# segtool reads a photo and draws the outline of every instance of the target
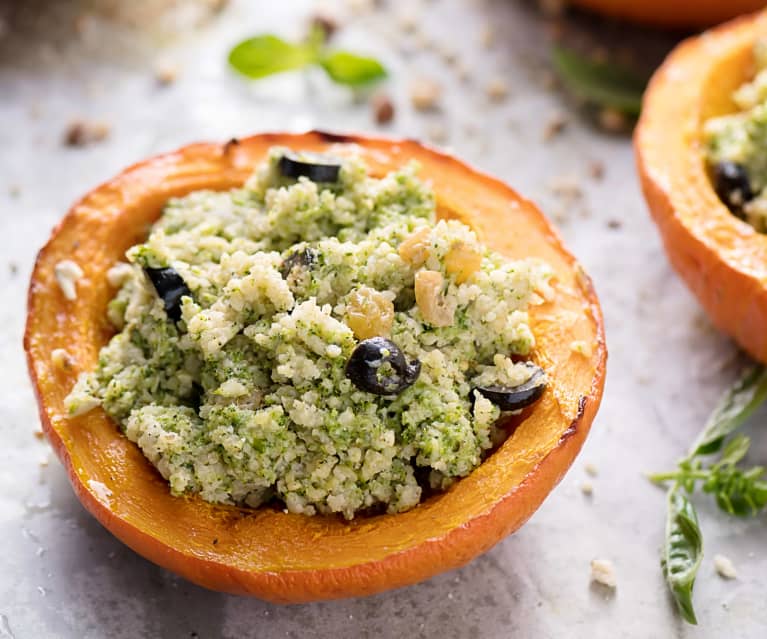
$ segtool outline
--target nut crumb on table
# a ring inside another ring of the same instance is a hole
[[[591,562],[591,580],[609,588],[616,588],[617,583],[614,565],[609,559],[593,559]]]
[[[432,80],[422,78],[412,86],[410,94],[411,102],[414,108],[419,111],[427,111],[436,110],[439,106],[442,95],[442,89],[440,85]]]
[[[715,555],[713,560],[716,571],[723,579],[735,579],[737,576],[737,571],[730,558],[720,554]]]
[[[110,126],[103,122],[77,118],[79,119],[72,120],[65,130],[63,141],[66,146],[75,147],[82,147],[105,140],[108,136],[110,132]]]

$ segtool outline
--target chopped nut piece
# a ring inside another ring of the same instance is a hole
[[[590,482],[586,481],[581,484],[581,491],[584,495],[589,496],[593,495],[593,484]]]
[[[98,142],[103,141],[109,135],[110,127],[105,123],[78,119],[72,121],[68,126],[64,135],[64,144],[68,146],[77,147],[81,147]]]
[[[399,256],[406,262],[415,268],[420,267],[425,262],[429,255],[431,229],[426,226],[407,237],[400,245],[398,249]]]
[[[51,361],[56,368],[63,371],[71,369],[73,362],[72,358],[66,350],[58,347],[51,352]]]
[[[347,303],[345,318],[346,323],[358,339],[362,340],[377,336],[386,337],[390,335],[394,317],[394,309],[392,301],[376,290],[365,286],[361,286],[352,292]]]
[[[615,230],[616,229],[620,229],[622,226],[622,221],[618,219],[610,219],[607,223],[608,228]]]
[[[613,133],[620,133],[626,131],[628,127],[628,120],[624,113],[612,108],[607,107],[600,110],[598,117],[599,126],[605,131]]]
[[[545,127],[543,136],[545,141],[549,141],[564,131],[568,122],[568,120],[566,116],[560,112],[557,112],[550,118]]]
[[[378,124],[385,124],[391,122],[395,114],[395,107],[390,97],[384,93],[379,93],[374,95],[371,101],[375,122]]]
[[[735,579],[737,576],[737,572],[735,566],[729,558],[718,553],[714,558],[714,565],[717,572],[720,576],[726,579]]]
[[[498,102],[504,100],[508,95],[508,86],[505,80],[501,78],[494,78],[487,84],[486,89],[487,96],[494,102]]]
[[[586,463],[584,467],[584,469],[589,476],[596,477],[598,474],[598,470],[595,464],[591,463]]]
[[[482,260],[482,254],[474,247],[470,246],[464,242],[459,241],[452,246],[446,255],[444,259],[445,268],[448,274],[455,276],[455,280],[457,284],[461,284],[465,282],[480,268]]]
[[[46,437],[45,436],[44,432],[40,429],[34,431],[34,437],[38,439],[38,440],[42,440]]]
[[[62,292],[66,298],[71,301],[77,298],[76,282],[83,276],[83,271],[77,263],[71,260],[62,260],[55,265],[54,274],[58,284]]]
[[[572,203],[583,198],[583,191],[578,179],[572,176],[558,176],[551,180],[549,184],[550,190],[558,197],[564,200],[568,203]]]
[[[433,81],[426,79],[421,79],[417,84],[412,87],[411,92],[411,101],[414,108],[419,111],[425,111],[434,110],[438,108],[442,93],[442,89],[440,85]]]
[[[591,561],[591,579],[596,582],[609,588],[615,588],[617,584],[614,566],[610,560],[604,559],[595,559]]]
[[[14,262],[10,262],[9,265],[9,270],[12,277],[18,273],[18,265]]]
[[[442,289],[444,281],[442,274],[436,271],[424,270],[415,273],[415,293],[416,303],[425,321],[436,327],[444,327],[453,325],[455,309],[455,302],[449,302],[442,293]]]

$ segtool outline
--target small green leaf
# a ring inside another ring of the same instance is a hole
[[[734,437],[727,443],[722,452],[721,457],[715,467],[728,466],[734,466],[740,462],[746,455],[750,447],[750,438],[742,434]]]
[[[726,391],[706,423],[703,431],[695,442],[690,451],[689,458],[700,455],[708,455],[720,450],[725,438],[737,429],[767,397],[767,369],[761,364],[747,369],[731,388]]]
[[[668,492],[666,534],[661,561],[663,572],[680,613],[688,623],[697,624],[697,621],[692,601],[692,594],[695,580],[702,558],[702,538],[695,509],[691,502],[675,487]]]
[[[643,93],[647,82],[631,71],[614,64],[605,62],[596,62],[572,50],[562,47],[555,47],[552,54],[554,66],[564,82],[573,93],[582,98],[601,106],[613,108],[632,116],[639,115]]]
[[[387,76],[386,69],[376,60],[372,58],[359,56],[345,51],[336,51],[326,55],[321,59],[320,64],[335,82],[352,86],[363,86],[380,80]]]
[[[228,59],[230,65],[237,71],[250,78],[260,78],[278,73],[302,68],[316,61],[317,53],[315,47],[309,44],[292,44],[281,39],[276,36],[267,34],[250,38],[239,43],[230,51]]]

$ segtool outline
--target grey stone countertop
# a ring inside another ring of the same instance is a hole
[[[550,81],[547,60],[553,27],[529,1],[330,2],[323,5],[342,15],[337,44],[381,57],[391,72],[385,87],[397,109],[392,124],[377,127],[366,102],[327,82],[320,72],[288,74],[253,84],[234,76],[225,65],[227,49],[242,36],[271,31],[298,38],[316,5],[307,1],[255,2],[156,2],[0,0],[0,383],[0,638],[241,637],[543,637],[638,638],[767,637],[766,517],[732,521],[704,498],[697,501],[707,548],[694,594],[700,626],[686,626],[675,613],[660,574],[658,556],[664,528],[664,495],[643,474],[669,467],[691,442],[722,389],[734,379],[744,361],[733,344],[715,330],[670,267],[639,191],[629,136],[609,134],[592,125]],[[197,140],[220,140],[265,130],[301,130],[313,127],[386,133],[427,138],[512,184],[556,219],[567,244],[593,276],[605,315],[610,354],[604,402],[583,450],[567,475],[525,527],[467,566],[413,586],[367,598],[286,607],[203,590],[139,557],[109,534],[80,506],[47,443],[34,436],[40,425],[21,347],[27,286],[35,254],[74,199],[138,159]],[[74,118],[107,123],[107,138],[82,148],[65,147],[61,137]],[[445,88],[437,111],[423,114],[411,107],[409,88],[422,78],[438,81]],[[590,582],[590,560],[606,557],[615,564],[617,587],[613,592]],[[755,440],[752,460],[767,462],[767,434],[762,410],[748,427]],[[727,582],[716,574],[712,559],[717,552],[732,558],[738,577]],[[600,20],[575,16],[574,21],[598,34],[604,29]],[[560,132],[551,129],[562,113],[566,124]],[[590,497],[581,490],[587,481],[594,487]],[[173,82],[159,87],[158,72]]]

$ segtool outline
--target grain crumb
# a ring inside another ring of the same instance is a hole
[[[566,116],[561,112],[557,112],[552,115],[547,122],[544,131],[543,137],[544,141],[549,141],[563,132],[567,126],[568,120]]]
[[[161,61],[155,64],[154,72],[157,83],[161,86],[168,86],[172,84],[177,80],[178,74],[178,66],[167,61]]]
[[[587,496],[592,496],[593,494],[593,484],[590,482],[586,481],[581,484],[580,488],[582,493]]]
[[[554,195],[568,203],[572,203],[583,198],[583,191],[579,181],[573,176],[555,176],[549,183],[549,188]]]
[[[735,579],[737,576],[737,572],[735,566],[729,558],[720,554],[714,556],[714,565],[718,574],[725,579]]]
[[[82,147],[105,140],[108,136],[110,131],[109,125],[103,122],[80,119],[74,119],[67,127],[64,134],[63,141],[66,146],[75,147]]]
[[[608,219],[607,224],[608,228],[612,230],[616,230],[622,228],[622,221],[618,219]]]
[[[43,440],[45,436],[43,431],[40,429],[38,429],[33,432],[35,438],[39,440]]]
[[[599,160],[594,160],[589,163],[588,169],[590,177],[596,181],[600,181],[604,178],[605,172],[605,166],[603,162]]]
[[[598,470],[595,464],[589,462],[585,464],[584,469],[587,474],[592,477],[596,477],[598,474]]]
[[[379,93],[374,95],[371,101],[371,106],[373,113],[374,119],[377,124],[387,124],[393,120],[395,113],[395,107],[389,95],[384,93]]]
[[[509,92],[507,83],[504,79],[497,77],[499,78],[494,78],[489,81],[486,87],[486,93],[489,99],[494,102],[499,102],[507,98]]]
[[[591,580],[609,588],[616,588],[617,584],[614,565],[609,559],[595,559],[591,561]]]
[[[600,127],[605,131],[612,133],[618,133],[625,132],[628,128],[628,119],[625,114],[618,110],[610,107],[605,107],[600,110],[598,116],[598,122]]]
[[[411,89],[410,96],[413,107],[419,111],[429,111],[438,109],[442,94],[442,87],[437,83],[428,79],[420,79]]]
[[[491,25],[486,25],[482,31],[480,41],[483,47],[488,50],[493,48],[496,42],[496,32],[495,28]]]

